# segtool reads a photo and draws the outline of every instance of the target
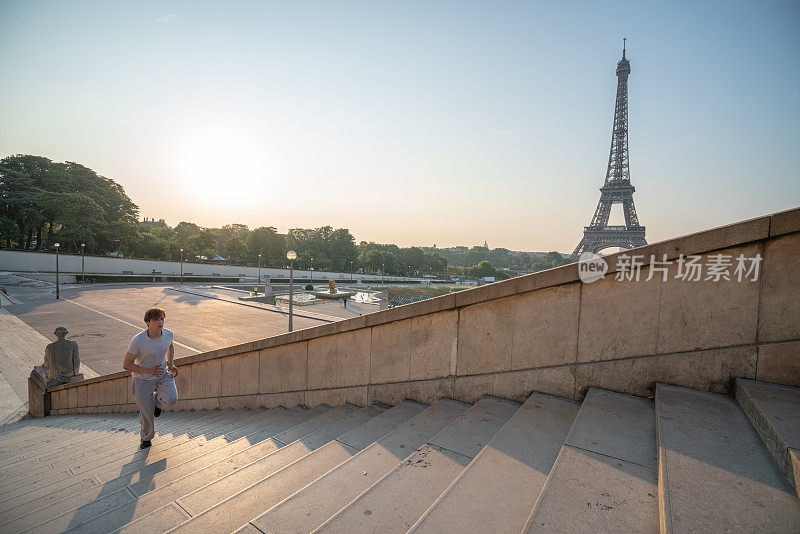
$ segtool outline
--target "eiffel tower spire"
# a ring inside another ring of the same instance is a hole
[[[572,259],[577,260],[582,252],[596,252],[611,247],[631,248],[647,244],[645,238],[645,227],[640,226],[633,199],[634,187],[631,183],[628,150],[628,77],[631,71],[630,63],[626,56],[626,43],[624,38],[622,59],[617,63],[616,72],[618,79],[611,144],[607,171],[604,185],[600,188],[601,197],[591,222],[584,230],[584,236],[572,254]],[[625,220],[625,226],[609,226],[608,222],[612,206],[616,203],[622,203]]]

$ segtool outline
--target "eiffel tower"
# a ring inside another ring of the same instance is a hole
[[[584,236],[572,254],[571,259],[578,260],[583,251],[596,253],[605,248],[618,247],[629,249],[647,244],[645,237],[645,227],[639,224],[633,199],[635,189],[630,180],[628,149],[628,77],[631,71],[629,59],[626,59],[625,38],[622,59],[617,63],[616,72],[618,79],[611,146],[607,172],[604,185],[600,188],[601,196],[593,218],[589,226],[584,227]],[[612,226],[608,225],[611,208],[614,203],[622,203],[626,225]]]

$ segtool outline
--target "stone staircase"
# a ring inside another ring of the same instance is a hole
[[[63,415],[14,423],[0,428],[0,532],[207,532],[279,533],[292,532],[659,532],[800,532],[800,503],[796,489],[800,472],[800,389],[739,379],[735,398],[658,383],[654,400],[591,388],[582,403],[535,393],[522,404],[487,396],[470,405],[443,398],[429,407],[408,400],[392,407],[383,405],[212,411],[166,412],[157,421],[157,435],[150,450],[138,451],[138,421],[134,414]]]

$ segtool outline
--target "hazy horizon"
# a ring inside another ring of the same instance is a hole
[[[6,110],[0,137],[0,156],[31,154],[78,162],[120,183],[140,209],[140,217],[164,219],[171,227],[184,220],[212,228],[231,223],[287,228],[348,227],[357,240],[446,248],[483,244],[515,250],[572,252],[595,210],[606,171],[616,85],[615,68],[626,36],[630,61],[630,164],[638,215],[650,242],[800,206],[800,3],[791,1],[678,3],[613,2],[553,5],[535,2],[330,2],[82,2],[8,1],[0,4],[0,63],[6,76],[0,91]]]

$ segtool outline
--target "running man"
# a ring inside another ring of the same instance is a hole
[[[163,408],[174,405],[178,400],[174,377],[179,373],[173,362],[174,358],[173,331],[163,328],[166,311],[156,306],[147,310],[144,316],[147,329],[135,335],[131,341],[124,359],[123,368],[131,372],[132,380],[132,392],[139,411],[139,418],[141,425],[140,437],[141,441],[139,448],[144,449],[151,446],[151,441],[154,436],[154,417],[159,417]]]

